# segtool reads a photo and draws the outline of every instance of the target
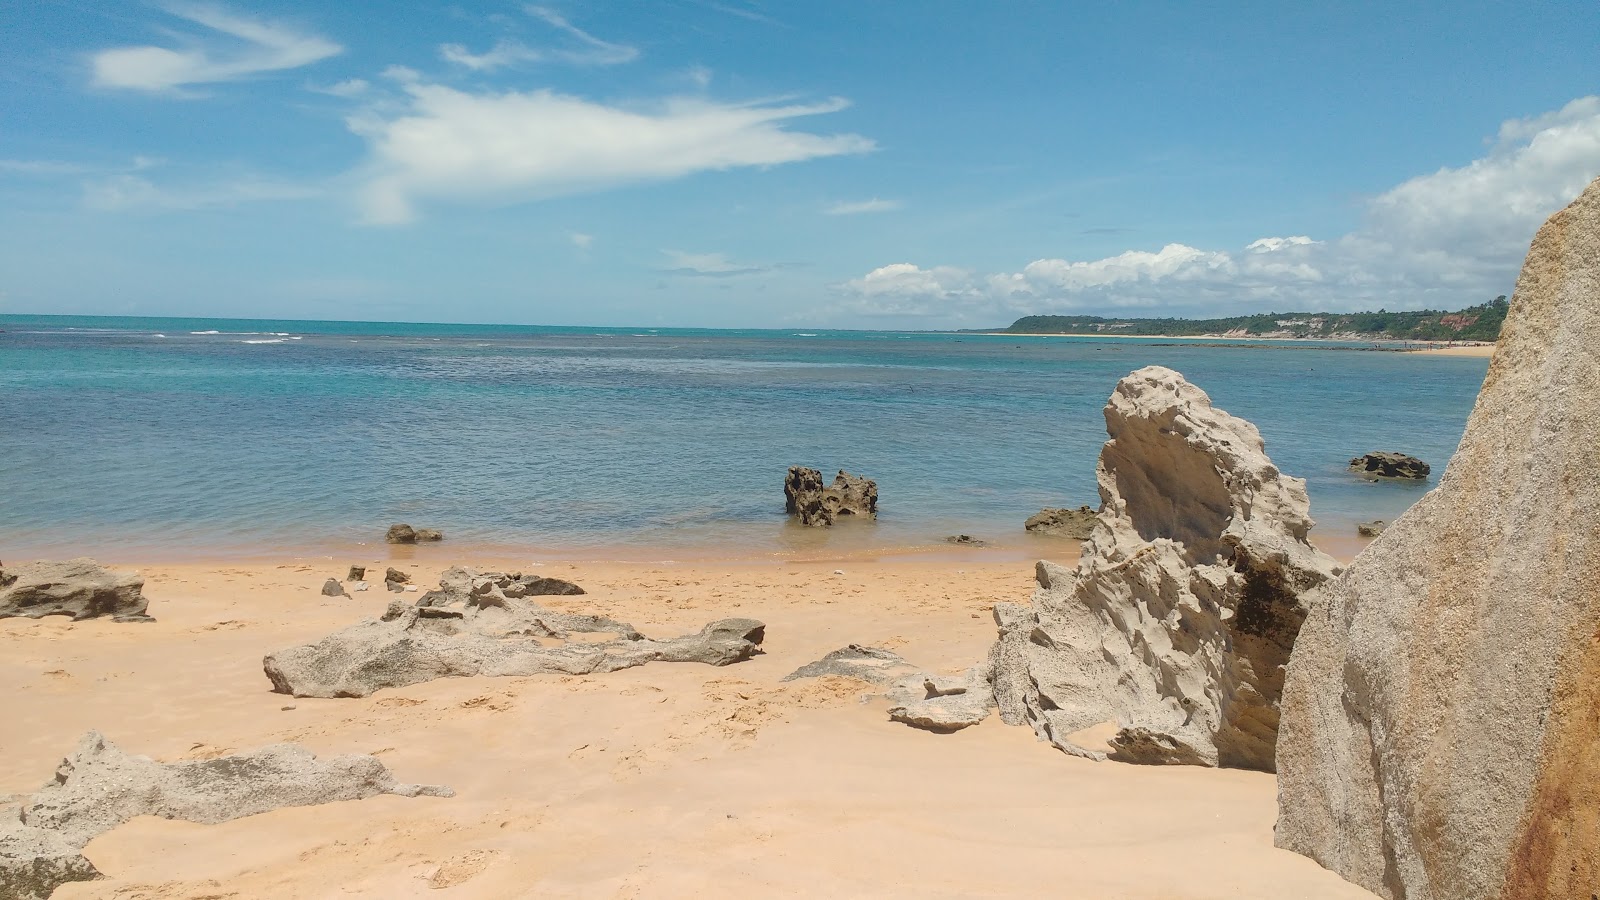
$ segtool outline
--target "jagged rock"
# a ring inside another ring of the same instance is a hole
[[[1121,380],[1105,410],[1108,434],[1097,470],[1102,506],[1076,569],[1040,562],[1032,605],[1000,604],[994,610],[1001,637],[990,656],[995,699],[1007,724],[1030,724],[1038,736],[1069,753],[1093,757],[1100,751],[1073,743],[1070,735],[1095,725],[1115,721],[1121,730],[1111,742],[1111,757],[1131,762],[1221,765],[1272,770],[1282,672],[1311,595],[1339,571],[1335,562],[1306,542],[1312,523],[1303,480],[1282,475],[1265,454],[1263,441],[1254,425],[1212,407],[1208,395],[1172,370],[1148,366]]]
[[[354,582],[364,581],[366,571],[365,567],[356,565],[350,565],[346,580]]]
[[[1082,506],[1077,509],[1065,508],[1044,508],[1026,521],[1025,528],[1028,532],[1053,535],[1081,540],[1085,539],[1091,534],[1097,513],[1088,506]]]
[[[49,829],[25,826],[16,817],[0,817],[0,896],[9,900],[49,900],[56,888],[65,883],[96,880],[104,877],[82,853],[59,834]]]
[[[143,578],[134,573],[116,573],[85,557],[61,562],[32,562],[0,570],[0,618],[20,617],[37,618],[50,615],[70,615],[74,621],[98,617],[109,617],[118,622],[154,622],[147,612],[148,600],[142,596]]]
[[[385,585],[388,590],[392,592],[403,592],[406,586],[411,580],[409,574],[390,566],[386,571],[385,578]]]
[[[345,755],[322,760],[294,744],[277,744],[249,753],[201,761],[161,764],[147,757],[129,755],[92,730],[59,766],[52,781],[24,801],[14,817],[0,818],[0,897],[22,900],[47,900],[58,885],[103,877],[80,851],[92,839],[142,814],[209,825],[289,806],[303,806],[389,794],[404,796],[454,796],[446,787],[398,783],[382,762],[369,755]]]
[[[961,676],[946,676],[921,673],[900,678],[888,692],[890,718],[918,728],[941,732],[952,732],[981,722],[995,707],[994,693],[989,678],[989,665],[973,667]]]
[[[852,515],[875,520],[878,497],[877,485],[874,481],[839,471],[831,486],[824,486],[821,473],[817,470],[798,466],[789,468],[785,483],[786,511],[806,526],[830,526],[841,516]]]
[[[1371,537],[1375,537],[1383,533],[1387,527],[1387,523],[1382,520],[1374,520],[1370,522],[1362,523],[1357,524],[1357,531],[1360,536]]]
[[[340,583],[337,579],[329,578],[320,589],[323,596],[334,597],[348,596]]]
[[[573,596],[586,594],[585,590],[576,584],[559,578],[530,575],[490,572],[480,573],[467,567],[453,566],[441,574],[439,589],[424,594],[418,601],[418,606],[443,606],[466,601],[469,597],[493,594],[503,599],[517,599],[530,596]]]
[[[943,540],[947,543],[979,547],[988,545],[986,541],[974,537],[966,534],[946,536]]]
[[[698,633],[669,640],[646,639],[631,626],[602,617],[555,613],[522,598],[509,598],[496,586],[458,601],[431,592],[414,607],[394,600],[381,618],[354,624],[317,642],[267,655],[263,667],[275,691],[301,697],[365,697],[378,690],[453,676],[516,676],[552,673],[575,675],[609,672],[653,662],[698,662],[720,667],[747,659],[759,652],[765,625],[749,618],[713,621]],[[608,642],[571,642],[548,647],[541,639],[566,639],[570,632],[611,633],[618,636]]]
[[[1349,460],[1349,468],[1367,478],[1372,479],[1425,480],[1431,472],[1431,466],[1416,457],[1394,452],[1372,452]]]
[[[829,653],[820,659],[801,667],[783,678],[784,682],[807,678],[833,675],[855,678],[872,684],[888,685],[907,675],[920,674],[906,659],[888,650],[853,644]]]
[[[388,528],[385,538],[387,543],[394,544],[413,544],[417,542],[417,533],[409,524],[397,523]]]
[[[1460,443],[1438,484],[1369,546],[1311,611],[1289,667],[1280,736],[1277,845],[1309,856],[1356,884],[1389,898],[1590,898],[1600,887],[1600,488],[1600,185],[1597,179],[1574,203],[1550,218],[1533,239],[1487,376]]]

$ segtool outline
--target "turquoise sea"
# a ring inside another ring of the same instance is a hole
[[[393,521],[443,528],[451,540],[538,553],[611,553],[620,558],[919,545],[958,531],[1005,543],[1026,543],[1021,522],[1044,505],[1097,504],[1093,467],[1105,434],[1101,409],[1118,378],[1146,364],[1172,366],[1209,392],[1217,405],[1257,423],[1279,468],[1307,479],[1320,533],[1350,535],[1357,520],[1395,517],[1426,487],[1361,482],[1344,471],[1349,457],[1377,448],[1412,452],[1434,464],[1436,478],[1458,441],[1487,365],[1483,359],[1434,357],[1319,345],[786,330],[639,329],[0,315],[0,559],[66,554],[132,559],[278,552],[372,542]],[[781,482],[791,463],[864,474],[880,483],[881,519],[876,525],[818,534],[785,523]]]

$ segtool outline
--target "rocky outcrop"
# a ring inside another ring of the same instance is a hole
[[[1338,570],[1335,562],[1306,542],[1312,523],[1304,481],[1281,474],[1266,455],[1260,434],[1252,424],[1213,407],[1207,394],[1170,369],[1148,366],[1119,381],[1105,412],[1108,434],[1096,471],[1103,505],[1076,569],[1041,562],[1032,605],[1000,604],[994,609],[1001,636],[990,657],[996,702],[1006,723],[1030,725],[1039,737],[1070,753],[1099,757],[1099,751],[1073,741],[1074,732],[1115,721],[1111,757],[1131,762],[1237,766],[1272,771],[1282,673],[1310,599]]]
[[[1551,217],[1534,238],[1480,395],[1459,445],[1438,484],[1363,552],[1308,617],[1289,669],[1280,737],[1278,845],[1311,857],[1354,883],[1389,898],[1589,898],[1600,888],[1600,549],[1600,180],[1570,206]]]
[[[1384,532],[1388,527],[1386,522],[1382,520],[1374,520],[1370,522],[1358,523],[1356,527],[1358,535],[1366,537],[1376,537]]]
[[[1426,480],[1432,471],[1430,465],[1415,457],[1404,454],[1391,452],[1372,452],[1350,459],[1349,469],[1371,480],[1385,479],[1408,480]]]
[[[211,825],[284,807],[312,805],[390,794],[405,796],[453,796],[447,787],[398,783],[382,762],[369,755],[345,755],[323,760],[293,744],[277,744],[250,753],[199,761],[163,764],[146,757],[127,754],[96,732],[89,732],[58,768],[52,781],[24,801],[14,817],[0,821],[0,897],[45,900],[60,884],[102,877],[79,851],[92,839],[133,818],[147,815]]]
[[[831,676],[851,677],[876,685],[886,685],[906,676],[920,673],[906,660],[893,652],[879,648],[850,644],[796,670],[783,678],[785,682],[814,677]]]
[[[495,578],[475,578],[468,569],[452,569],[441,580],[441,590],[427,593],[415,607],[395,599],[381,618],[357,623],[316,642],[267,655],[263,667],[275,691],[300,697],[363,697],[385,688],[404,686],[443,677],[605,673],[653,662],[699,662],[719,667],[748,659],[759,652],[765,625],[751,619],[725,619],[710,623],[698,633],[669,640],[648,640],[630,625],[603,617],[554,612],[520,596],[512,597]],[[614,638],[604,642],[567,641],[573,632],[612,634]]]
[[[441,531],[425,528],[417,529],[403,522],[390,526],[385,537],[386,541],[391,544],[411,544],[442,541],[444,536]]]
[[[809,468],[796,466],[789,469],[785,481],[786,511],[806,526],[831,526],[842,516],[855,516],[875,520],[878,497],[877,485],[874,481],[839,471],[831,485],[825,486],[820,471]]]
[[[899,655],[887,650],[851,644],[802,667],[785,677],[783,681],[825,676],[844,676],[887,687],[890,718],[912,726],[940,732],[950,732],[976,724],[988,716],[995,706],[988,664],[977,666],[960,676],[936,675],[919,670]]]
[[[37,618],[52,615],[69,615],[75,620],[104,617],[120,622],[154,622],[147,612],[148,601],[142,596],[143,578],[134,573],[115,573],[86,557],[60,562],[36,562],[0,569],[0,618],[20,617]]]
[[[1026,521],[1025,528],[1029,533],[1043,534],[1082,540],[1088,538],[1092,532],[1097,516],[1096,511],[1087,506],[1082,506],[1076,509],[1066,508],[1044,508]]]
[[[481,572],[466,567],[454,566],[441,573],[439,589],[425,593],[416,605],[423,606],[447,606],[457,603],[465,603],[471,598],[497,598],[501,601],[532,596],[568,596],[585,595],[585,590],[577,584],[558,578],[517,573]],[[636,634],[631,627],[605,619],[604,621],[625,629],[630,634]],[[599,630],[616,630],[611,627]]]

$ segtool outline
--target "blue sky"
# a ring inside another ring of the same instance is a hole
[[[930,328],[996,325],[1033,312],[1187,316],[1290,309],[1457,307],[1509,292],[1532,230],[1600,172],[1600,3],[806,3],[704,0],[646,3],[36,3],[8,14],[0,80],[0,311],[568,324]]]

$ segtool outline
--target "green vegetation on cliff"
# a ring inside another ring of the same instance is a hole
[[[1022,317],[1003,331],[1010,333],[1039,334],[1119,334],[1170,336],[1225,335],[1244,337],[1278,337],[1426,341],[1496,341],[1509,305],[1504,295],[1489,302],[1455,312],[1433,310],[1338,313],[1270,313],[1215,319],[1143,318],[1116,319],[1091,316],[1062,316],[1046,315]]]

